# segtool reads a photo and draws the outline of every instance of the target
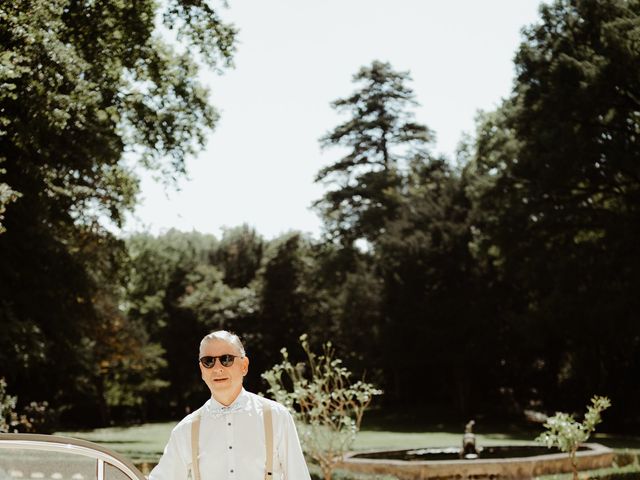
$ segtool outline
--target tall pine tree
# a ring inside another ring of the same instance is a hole
[[[338,161],[322,169],[317,175],[316,180],[333,186],[316,205],[323,217],[328,235],[346,246],[352,245],[355,240],[365,239],[372,243],[384,231],[385,223],[396,215],[399,204],[399,192],[402,182],[402,170],[409,159],[425,151],[434,136],[427,127],[415,122],[410,108],[417,105],[413,92],[407,85],[410,78],[408,72],[395,72],[389,63],[374,61],[371,65],[360,69],[352,79],[359,87],[351,96],[334,101],[331,106],[338,111],[350,113],[348,119],[320,139],[322,147],[339,146],[349,148],[350,152]]]

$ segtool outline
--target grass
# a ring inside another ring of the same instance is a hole
[[[58,432],[57,434],[91,441],[102,445],[126,456],[136,462],[155,462],[162,453],[171,431],[177,422],[152,423],[128,427],[117,427],[101,428],[87,431],[65,432]],[[427,431],[423,432],[402,432],[364,428],[358,435],[354,446],[355,450],[382,449],[398,449],[443,446],[457,446],[461,443],[462,434],[458,432]],[[532,441],[522,439],[517,435],[498,433],[477,434],[477,440],[479,445],[516,444],[526,444]]]
[[[156,462],[162,453],[171,431],[177,422],[167,422],[165,423],[152,423],[135,426],[102,428],[88,431],[58,432],[58,434],[91,441],[102,445],[123,454],[135,462]],[[455,426],[432,426],[430,431],[395,431],[383,423],[383,428],[380,424],[366,425],[358,435],[354,446],[355,450],[382,449],[401,449],[444,446],[457,446],[461,444],[462,433],[455,430]],[[482,445],[493,445],[504,444],[511,445],[531,444],[537,433],[533,432],[528,433],[517,429],[512,429],[508,433],[487,431],[477,434],[477,444]],[[596,434],[593,440],[615,449],[619,453],[625,453],[636,456],[640,455],[640,437],[630,437],[601,434]]]
[[[614,480],[621,480],[625,479],[632,480],[637,480],[640,476],[640,466],[637,464],[633,464],[622,467],[615,467],[593,470],[587,472],[579,472],[579,479],[599,480],[605,480],[609,479]],[[549,475],[538,477],[538,480],[572,480],[573,476],[570,472],[565,474],[561,474]]]
[[[367,415],[353,448],[357,450],[382,449],[405,449],[429,447],[460,446],[465,425],[457,421],[416,420],[421,412],[383,412],[374,410]],[[148,473],[149,464],[155,464],[161,455],[171,432],[177,421],[161,423],[150,423],[137,426],[104,428],[87,431],[59,432],[59,434],[92,441],[123,454],[139,466],[144,473]],[[589,472],[590,479],[611,480],[640,480],[640,437],[613,435],[599,433],[594,435],[593,440],[614,449],[620,464],[617,468]],[[497,424],[486,421],[479,421],[475,428],[477,443],[482,446],[532,444],[534,439],[542,430],[540,425]],[[360,479],[360,476],[339,472],[337,480],[348,480]],[[570,475],[543,476],[543,480],[571,480]],[[317,473],[311,465],[312,472],[317,479]],[[372,478],[363,476],[363,480]]]
[[[151,423],[127,427],[113,427],[84,431],[68,432],[70,431],[56,432],[56,434],[90,441],[104,446],[124,455],[136,463],[149,462],[156,462],[161,455],[168,440],[171,431],[177,422],[167,422],[165,423]]]
[[[57,434],[91,441],[102,445],[126,456],[136,462],[155,462],[162,453],[171,431],[177,422],[151,423],[137,426],[101,428],[87,431],[65,432],[58,432]],[[354,448],[358,450],[379,449],[398,449],[440,446],[458,446],[461,441],[461,433],[455,432],[403,432],[363,429],[358,435]],[[494,433],[478,435],[478,443],[482,445],[511,444],[524,444],[532,442],[516,438],[509,434]]]

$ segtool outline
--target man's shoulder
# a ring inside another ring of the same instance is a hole
[[[285,406],[280,403],[268,398],[249,392],[247,392],[250,396],[253,401],[263,407],[268,406],[270,407],[272,411],[278,414],[289,414],[289,410]]]
[[[190,429],[195,419],[201,415],[203,410],[206,406],[206,402],[204,405],[185,416],[174,428],[172,431],[177,432],[181,431],[185,429]]]

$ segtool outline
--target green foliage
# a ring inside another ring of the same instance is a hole
[[[2,224],[2,222],[8,204],[15,201],[19,198],[20,194],[12,189],[7,183],[0,182],[0,234],[6,230]],[[1,175],[7,172],[4,169],[0,168],[0,175]],[[4,160],[0,156],[0,164]]]
[[[95,339],[86,348],[92,355],[85,361],[93,366],[94,384],[102,412],[106,424],[111,417],[110,410],[114,408],[124,409],[129,408],[134,416],[144,418],[147,399],[168,386],[167,382],[158,377],[166,362],[163,357],[164,351],[158,343],[151,342],[147,331],[140,321],[126,316],[108,300],[102,299],[96,302],[96,308],[100,309],[102,321],[98,326],[99,330],[91,336]]]
[[[194,270],[185,276],[186,288],[185,294],[180,300],[180,306],[193,312],[200,323],[210,329],[219,328],[229,328],[228,325],[235,320],[246,318],[254,314],[257,308],[257,299],[254,291],[250,288],[232,288],[223,281],[223,274],[213,265],[197,265]]]
[[[361,424],[363,414],[375,395],[379,395],[383,392],[362,380],[351,382],[351,372],[342,365],[342,361],[335,357],[335,352],[330,342],[323,344],[323,353],[319,355],[312,352],[305,334],[299,338],[307,357],[307,361],[294,364],[290,362],[287,349],[282,349],[283,361],[262,375],[269,385],[269,392],[275,400],[287,406],[297,421],[303,449],[321,467],[325,480],[330,480],[334,469],[340,461],[342,455],[351,448]]]
[[[173,281],[182,281],[187,272],[192,272],[197,266],[206,263],[217,247],[218,243],[215,237],[194,232],[184,233],[175,230],[171,230],[157,237],[147,234],[136,234],[127,239],[127,250],[130,257],[127,292],[127,311],[128,315],[141,319],[154,337],[168,322],[166,306],[168,302],[176,302],[177,298],[171,299],[167,298],[169,288]],[[182,290],[178,295],[183,295]]]
[[[224,280],[227,285],[236,288],[247,287],[254,278],[261,264],[266,242],[255,230],[246,225],[235,228],[226,229],[212,259],[213,263],[221,268],[224,273]]]
[[[640,288],[640,238],[637,227],[640,221],[640,178],[637,167],[640,161],[640,41],[640,4],[636,1],[557,0],[540,6],[540,21],[522,31],[524,37],[515,58],[516,78],[511,96],[495,111],[479,115],[474,148],[464,172],[468,180],[467,192],[472,202],[471,224],[472,228],[471,250],[481,267],[491,273],[496,286],[504,289],[500,306],[509,337],[522,348],[505,350],[502,358],[507,370],[520,373],[509,378],[520,403],[534,390],[542,392],[550,404],[569,400],[574,406],[589,392],[604,389],[627,405],[616,412],[631,409],[640,391],[621,379],[638,377],[638,326],[635,313],[640,306],[636,293]]]
[[[434,134],[411,117],[415,102],[408,75],[376,61],[354,75],[355,91],[332,105],[348,117],[321,139],[322,146],[346,149],[343,157],[317,174],[330,188],[316,204],[324,220],[328,239],[320,244],[294,231],[268,242],[247,225],[225,231],[219,240],[210,235],[172,231],[159,236],[139,234],[120,242],[105,226],[119,225],[136,200],[136,166],[143,165],[169,183],[184,170],[184,157],[198,149],[218,117],[197,79],[197,64],[220,69],[231,64],[235,29],[221,21],[220,10],[204,0],[55,2],[17,0],[0,5],[0,222],[6,230],[0,237],[0,371],[24,403],[46,399],[56,406],[68,405],[67,418],[102,419],[127,412],[137,418],[177,416],[201,402],[202,390],[193,349],[206,331],[223,326],[246,337],[254,373],[279,361],[278,349],[284,345],[293,357],[301,332],[308,332],[310,344],[318,345],[332,337],[337,355],[385,389],[387,403],[427,397],[431,408],[463,416],[481,412],[518,416],[526,408],[574,409],[590,391],[607,391],[616,401],[617,422],[640,421],[634,411],[640,396],[639,330],[636,312],[640,310],[640,236],[639,124],[640,4],[635,0],[559,0],[541,5],[540,21],[523,31],[513,91],[495,111],[479,113],[475,137],[462,142],[457,166],[428,152]],[[404,352],[388,363],[380,351]],[[259,380],[247,377],[248,388],[260,388]]]
[[[23,413],[19,413],[17,407],[17,396],[8,395],[7,387],[7,383],[4,378],[0,377],[0,433],[15,433],[19,432],[26,433],[52,433],[56,423],[57,417],[56,412],[49,408],[48,402],[32,402],[24,408]]]
[[[547,419],[543,426],[548,430],[535,439],[550,448],[554,446],[565,452],[575,452],[580,444],[586,442],[595,429],[595,426],[601,422],[601,413],[612,405],[610,401],[607,397],[594,396],[591,400],[591,405],[588,406],[583,422],[578,422],[570,414],[559,412]]]
[[[328,332],[325,324],[320,327],[314,338],[332,338],[337,351],[344,360],[357,372],[366,372],[368,378],[378,383],[383,382],[386,375],[385,368],[376,358],[385,341],[385,332],[383,327],[384,285],[374,266],[369,265],[363,261],[358,261],[354,269],[345,274],[343,281],[325,287],[325,301],[328,305],[328,312],[334,320]]]
[[[376,246],[375,263],[384,283],[384,311],[393,320],[383,324],[383,348],[405,352],[390,365],[383,364],[386,379],[385,390],[390,391],[389,385],[410,385],[414,394],[446,399],[461,415],[468,415],[473,408],[473,398],[496,382],[491,377],[501,343],[496,337],[497,327],[490,304],[489,278],[477,264],[469,249],[471,239],[470,202],[466,190],[466,179],[444,159],[431,158],[427,161],[419,160],[412,162],[397,218],[389,221]],[[415,370],[422,372],[429,381],[414,382]],[[484,372],[483,380],[477,378],[478,369]],[[399,398],[409,393],[405,389],[403,394],[394,393]],[[464,355],[457,347],[464,345]]]
[[[0,213],[5,231],[0,237],[0,322],[4,327],[0,343],[0,370],[24,401],[48,399],[57,405],[85,409],[85,418],[101,417],[88,406],[105,404],[104,378],[95,367],[104,356],[91,351],[92,345],[115,345],[98,334],[110,331],[122,301],[124,243],[116,239],[107,226],[121,226],[126,212],[134,207],[138,186],[134,165],[153,170],[169,182],[184,172],[184,159],[201,148],[218,115],[207,101],[208,93],[197,80],[198,64],[217,68],[229,62],[234,49],[235,28],[222,22],[212,2],[175,0],[171,2],[106,0],[79,2],[67,0],[17,0],[0,4],[0,159],[3,171],[0,187]],[[172,42],[160,20],[182,38]],[[137,376],[136,386],[151,384]],[[151,366],[151,356],[141,363]],[[147,371],[152,376],[158,365]]]
[[[193,404],[193,399],[201,390],[194,358],[196,354],[194,350],[204,334],[214,327],[207,315],[211,312],[226,312],[226,307],[220,305],[220,296],[215,292],[209,292],[208,288],[222,288],[226,295],[227,287],[218,282],[211,282],[213,274],[218,271],[209,263],[219,243],[215,237],[194,232],[185,233],[171,230],[157,237],[147,234],[134,235],[127,240],[127,249],[130,257],[128,275],[125,315],[136,324],[144,325],[148,333],[148,341],[159,344],[162,364],[154,378],[166,385],[161,399],[157,395],[147,396],[149,409],[167,415],[178,415]],[[213,299],[217,300],[212,306],[206,302]]]
[[[296,347],[298,337],[314,325],[319,328],[323,321],[317,311],[322,308],[317,298],[313,283],[314,254],[309,239],[298,232],[290,232],[273,240],[266,246],[261,265],[253,285],[259,300],[256,330],[261,338],[261,344],[254,352],[263,368],[267,368],[278,360],[278,352],[281,347],[292,349]]]
[[[576,452],[581,443],[586,442],[595,429],[596,425],[601,422],[601,413],[612,405],[610,401],[607,397],[594,396],[591,400],[591,405],[587,406],[587,411],[582,422],[576,421],[571,415],[561,412],[556,413],[554,416],[548,418],[543,426],[548,430],[535,439],[550,448],[554,446],[569,454],[573,469],[574,479],[578,479],[577,475]]]
[[[14,428],[18,423],[18,417],[16,411],[17,397],[9,395],[7,391],[7,384],[4,378],[0,378],[0,433],[14,432]]]

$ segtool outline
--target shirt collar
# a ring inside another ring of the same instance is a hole
[[[214,416],[241,411],[244,411],[250,409],[250,400],[248,392],[243,387],[240,393],[233,403],[228,406],[222,404],[212,397],[210,399],[206,404],[206,409],[207,413]]]

